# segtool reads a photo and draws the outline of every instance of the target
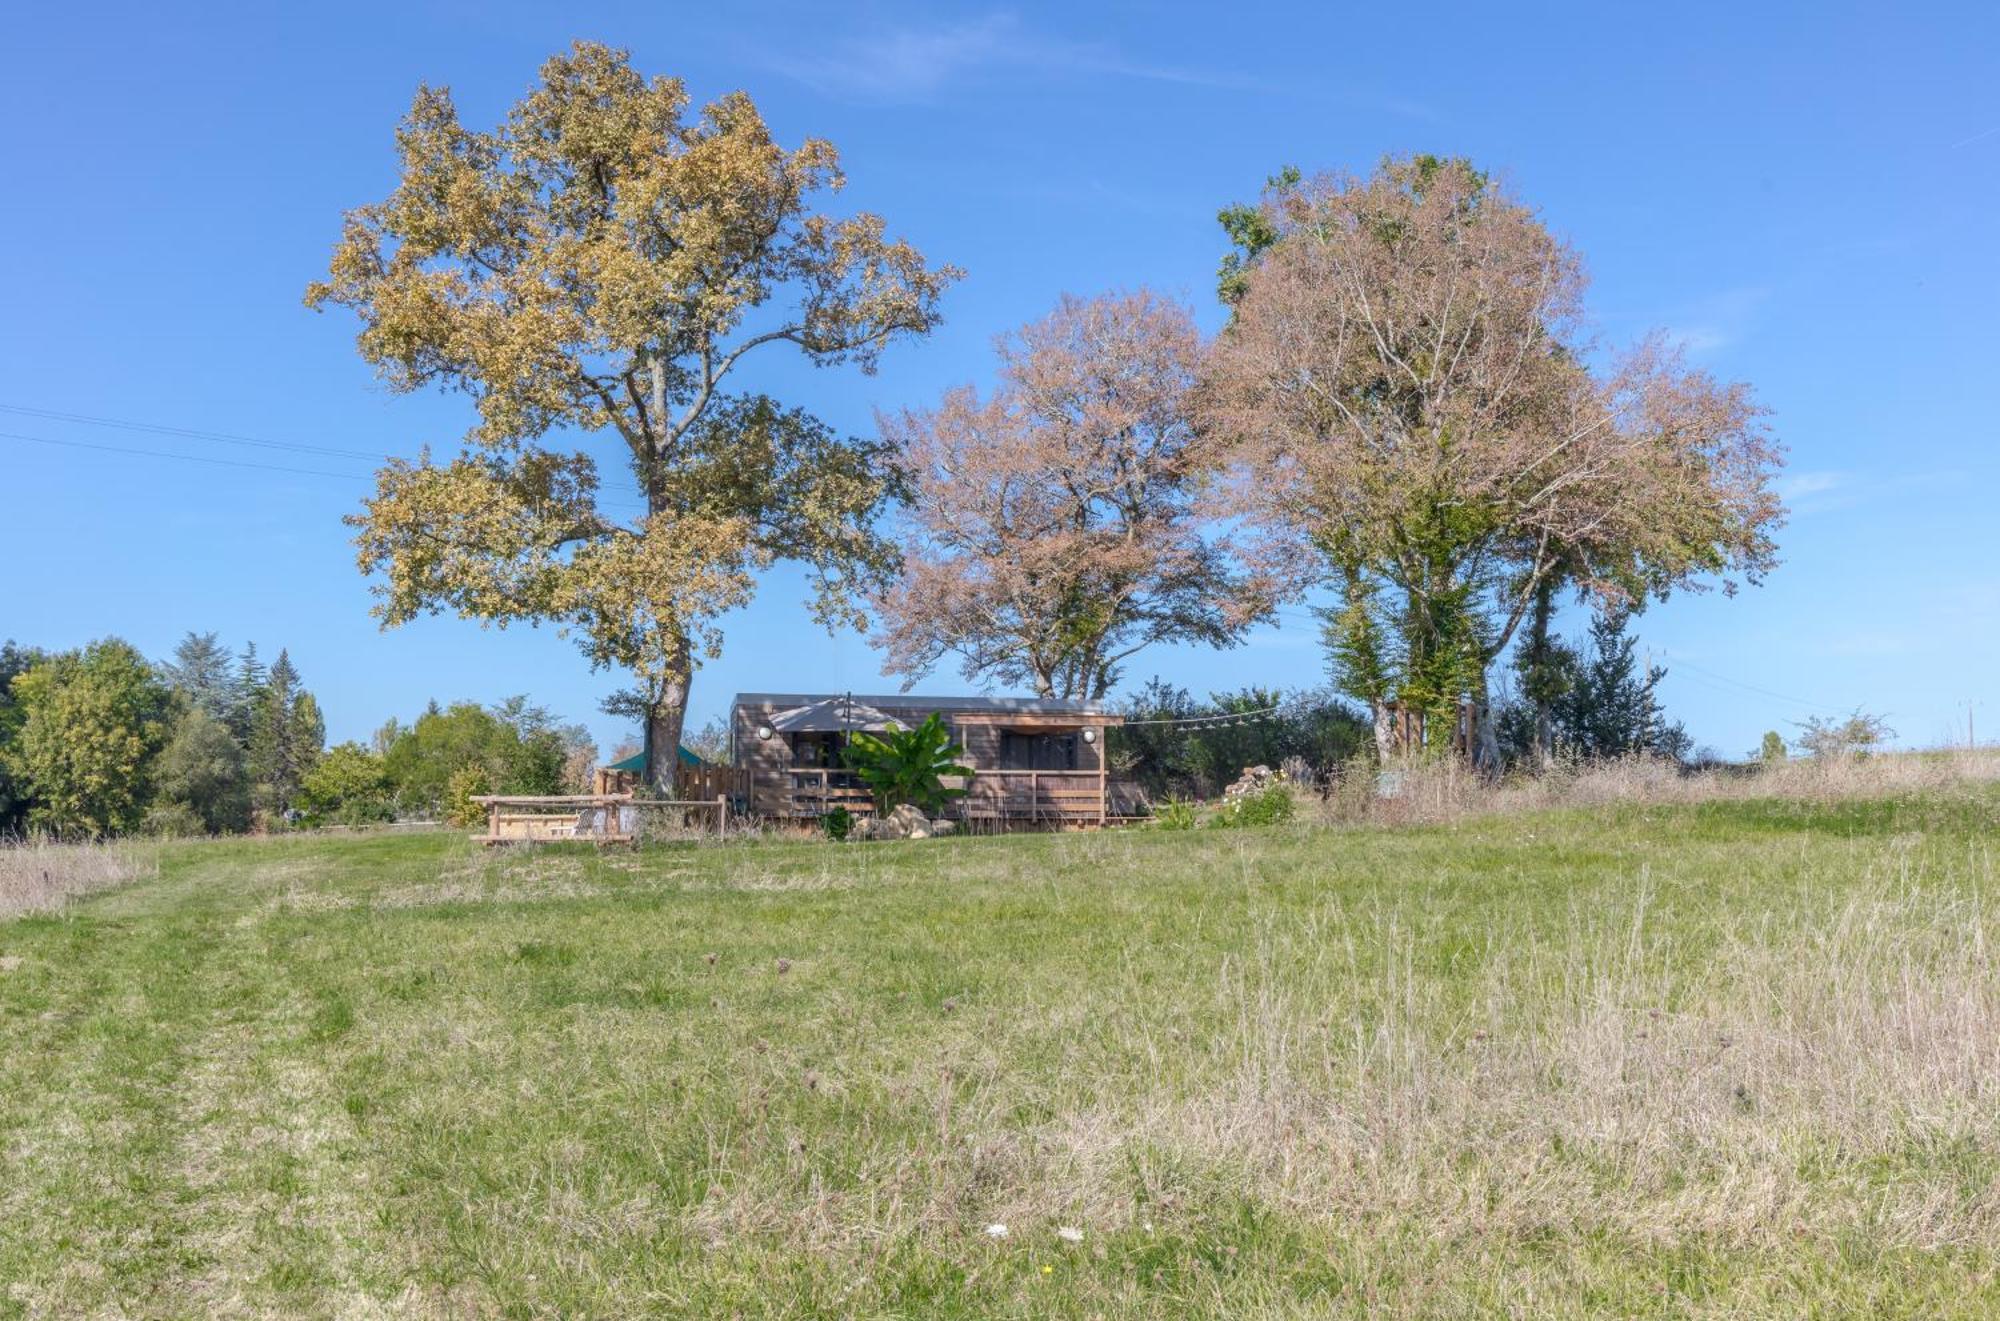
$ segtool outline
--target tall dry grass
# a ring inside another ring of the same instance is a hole
[[[1598,762],[1559,762],[1541,775],[1518,774],[1492,780],[1455,760],[1408,764],[1379,777],[1372,763],[1358,763],[1340,774],[1310,806],[1322,822],[1391,825],[1444,824],[1480,816],[1629,803],[1686,804],[1714,801],[1775,798],[1822,803],[1915,794],[1953,794],[2000,780],[2000,749],[1954,749],[1860,757],[1796,759],[1769,765],[1720,767],[1689,771],[1661,758],[1637,757]]]
[[[131,842],[61,843],[38,836],[22,840],[0,840],[0,918],[58,909],[73,899],[158,874],[157,852],[146,845]]]

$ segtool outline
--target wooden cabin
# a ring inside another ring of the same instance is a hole
[[[749,693],[736,696],[730,719],[732,762],[745,777],[745,809],[771,819],[812,819],[841,806],[860,816],[874,810],[870,794],[857,777],[843,768],[843,749],[853,732],[879,732],[891,724],[910,729],[938,713],[964,750],[961,762],[975,771],[965,798],[954,801],[949,813],[967,821],[1049,826],[1100,825],[1118,814],[1105,753],[1105,730],[1124,720],[1095,703],[1050,699]]]

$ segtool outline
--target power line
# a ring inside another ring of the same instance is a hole
[[[378,463],[387,458],[387,454],[245,436],[231,433],[77,414],[13,404],[0,403],[0,412],[79,424],[293,452],[352,458]]]
[[[199,463],[218,466],[337,478],[349,482],[363,480],[358,474],[299,468],[241,460],[226,459],[51,438],[1,431],[0,438],[23,441],[45,445]]]
[[[369,480],[364,475],[247,461],[44,437],[0,430],[0,438],[22,441],[44,445],[228,467],[333,478],[350,483]],[[605,499],[600,505],[607,509],[644,514],[643,508],[637,504]]]
[[[1723,684],[1774,699],[1831,713],[1839,713],[1842,708],[1782,693],[1744,682],[1705,668],[1664,648],[1660,648],[1661,654],[1674,665],[1695,671]]]

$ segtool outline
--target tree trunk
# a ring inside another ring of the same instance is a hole
[[[1475,768],[1488,777],[1497,777],[1502,771],[1502,759],[1492,703],[1482,694],[1477,700],[1472,758]]]
[[[1378,760],[1385,763],[1394,758],[1398,751],[1394,727],[1387,699],[1377,698],[1371,701],[1374,742]]]
[[[1538,770],[1546,771],[1553,765],[1554,751],[1550,669],[1552,665],[1550,634],[1556,584],[1555,578],[1551,576],[1538,585],[1530,619],[1530,630],[1527,646],[1529,661],[1526,672],[1534,716],[1532,759]]]
[[[691,666],[684,660],[672,664],[647,710],[645,734],[645,782],[658,797],[675,798],[675,783],[691,685]]]

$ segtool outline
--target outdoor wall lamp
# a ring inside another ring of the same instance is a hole
[[[1097,740],[1097,731],[1092,728],[1087,728],[1082,731],[1082,739],[1087,744],[1094,744]]]
[[[761,741],[769,741],[773,736],[774,731],[770,725],[766,724],[760,724],[756,729],[756,737]]]

